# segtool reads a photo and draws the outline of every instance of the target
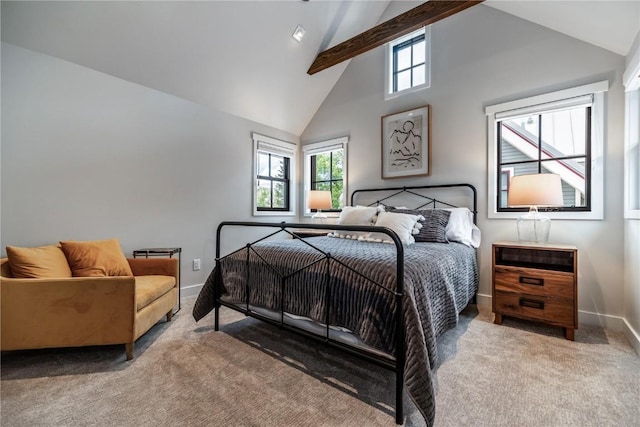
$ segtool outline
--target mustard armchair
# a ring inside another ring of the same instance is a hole
[[[74,277],[55,279],[28,279],[14,278],[7,257],[0,260],[0,347],[1,351],[48,348],[125,344],[126,360],[133,359],[135,341],[162,318],[171,321],[173,307],[177,304],[178,292],[178,260],[170,258],[138,259],[127,258],[133,277]]]

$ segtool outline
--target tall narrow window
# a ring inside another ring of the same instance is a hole
[[[604,177],[603,173],[604,121],[604,92],[609,88],[606,81],[486,107],[489,131],[489,218],[502,218],[527,209],[507,206],[507,198],[511,177],[525,174],[550,173],[561,175],[563,207],[545,208],[540,210],[553,211],[555,217],[570,219],[603,219],[603,193]]]
[[[425,27],[415,32],[389,43],[387,50],[387,79],[388,89],[386,90],[387,98],[422,88],[429,87],[430,83],[430,34],[429,27]]]
[[[277,214],[293,214],[295,205],[293,200],[295,192],[292,178],[295,168],[295,145],[290,143],[254,133],[254,174],[255,178],[254,193],[254,215]]]
[[[625,214],[625,218],[630,219],[640,219],[640,46],[636,43],[635,53],[630,51],[629,56],[630,60],[623,76],[623,81],[625,88],[625,163],[625,194],[624,198]]]
[[[332,204],[332,208],[322,212],[340,212],[345,205],[347,193],[346,183],[347,171],[347,156],[346,145],[348,141],[347,137],[339,138],[303,146],[304,158],[305,202],[306,200],[308,190],[325,190],[331,192]],[[306,202],[305,205],[305,213],[308,215],[314,212],[306,208]]]
[[[288,210],[289,206],[289,198],[290,168],[289,163],[290,159],[287,157],[266,152],[258,152],[257,198],[257,210]]]
[[[630,219],[633,218],[640,219],[640,88],[626,93],[627,110],[626,119],[625,180],[625,217]],[[638,77],[639,82],[640,84],[640,77]]]

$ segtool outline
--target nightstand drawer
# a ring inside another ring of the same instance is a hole
[[[526,294],[561,298],[574,299],[574,275],[552,271],[514,267],[494,266],[494,286],[496,291],[517,292]]]
[[[540,320],[553,325],[574,328],[574,313],[573,300],[560,299],[496,291],[494,298],[495,310],[501,314],[508,315],[535,320]]]

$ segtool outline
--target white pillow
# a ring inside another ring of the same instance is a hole
[[[383,212],[379,212],[375,225],[392,229],[398,236],[403,244],[410,244],[415,242],[414,238],[412,234],[419,220],[424,220],[424,216],[399,213]],[[393,243],[393,241],[389,235],[382,233],[370,233],[370,235],[361,239],[363,240],[380,242]]]
[[[481,238],[481,233],[478,227],[473,222],[473,213],[467,208],[447,208],[451,213],[445,232],[447,240],[462,243],[472,247],[477,248],[480,246]]]
[[[382,207],[356,206],[345,206],[342,210],[336,224],[347,225],[371,225],[375,224],[376,216],[379,212],[385,209]]]
[[[371,226],[375,224],[379,212],[385,211],[383,206],[372,207],[368,206],[344,206],[336,223],[336,224],[343,225],[356,225]],[[353,239],[357,239],[360,237],[369,234],[365,232],[338,230],[336,230],[328,235],[331,237],[335,237]]]

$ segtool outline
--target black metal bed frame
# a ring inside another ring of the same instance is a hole
[[[286,233],[301,240],[307,245],[322,254],[322,258],[312,262],[287,275],[280,275],[280,317],[279,322],[250,309],[249,298],[250,277],[248,267],[247,271],[244,309],[232,303],[222,300],[217,285],[215,289],[215,304],[214,325],[215,331],[219,331],[219,307],[224,306],[247,315],[314,340],[322,342],[326,345],[361,358],[395,372],[395,422],[402,425],[404,416],[403,405],[403,397],[405,358],[405,348],[402,299],[404,286],[404,247],[397,234],[392,230],[385,227],[326,224],[294,223],[282,222],[278,223],[237,221],[224,221],[219,224],[216,234],[216,274],[220,274],[220,262],[224,259],[246,249],[248,265],[250,252],[255,255],[277,274],[273,266],[253,249],[253,245],[282,232]],[[331,262],[336,262],[384,291],[392,294],[395,299],[396,309],[396,330],[394,347],[395,358],[391,355],[385,356],[346,344],[330,337],[331,287],[329,286]],[[374,280],[348,266],[315,246],[304,238],[298,238],[290,229],[297,228],[312,229],[332,231],[337,230],[347,231],[384,233],[390,237],[396,248],[396,290],[390,290]],[[313,333],[290,324],[285,323],[284,294],[286,280],[291,277],[321,262],[325,262],[325,302],[326,310],[325,333],[321,335]],[[379,204],[403,193],[409,193],[429,201],[415,209],[431,206],[435,209],[439,204],[448,207],[456,206],[429,196],[418,193],[412,190],[455,188],[466,187],[472,191],[474,223],[477,217],[477,193],[475,187],[470,184],[455,184],[385,188],[355,190],[351,196],[351,205],[357,193],[393,191],[394,193],[377,200],[369,205]],[[220,255],[221,232],[224,227],[245,227],[276,228],[277,230],[222,257]]]

